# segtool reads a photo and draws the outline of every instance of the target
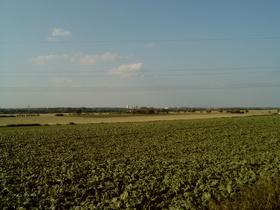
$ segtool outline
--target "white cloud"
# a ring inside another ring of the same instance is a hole
[[[66,55],[51,55],[53,54],[42,56],[38,56],[33,58],[27,59],[30,61],[37,64],[41,64],[41,65],[54,60],[59,60],[66,59],[73,62],[78,63],[82,65],[92,65],[98,62],[110,61],[121,60],[125,60],[129,59],[129,56],[122,56],[117,54],[113,54],[113,53],[108,52],[102,55],[93,54],[87,55],[83,55],[82,52],[72,56]]]
[[[60,77],[62,78],[56,78],[51,81],[59,83],[66,83],[64,82],[71,83],[72,81],[72,79],[64,77]]]
[[[152,48],[156,46],[157,45],[153,43],[150,43],[146,44],[147,49],[148,48]]]
[[[50,55],[43,56],[39,56],[32,58],[29,59],[29,61],[33,62],[40,65],[44,64],[51,61],[56,60],[67,59],[68,57],[68,55],[54,55],[50,54]]]
[[[71,58],[72,63],[73,62],[77,62],[81,64],[82,65],[90,65],[94,64],[98,62],[105,61],[123,60],[126,60],[130,58],[127,56],[121,56],[117,54],[113,54],[113,53],[108,52],[102,55],[90,54],[92,55],[84,55],[81,53],[77,54]]]
[[[46,38],[49,40],[57,40],[58,37],[65,36],[70,36],[71,34],[71,32],[69,31],[63,30],[65,29],[58,28],[55,28],[51,29],[51,35],[48,37]]]
[[[143,74],[135,74],[135,73],[140,71],[143,70],[144,66],[144,64],[142,63],[134,63],[130,64],[124,64],[116,68],[112,69],[107,72],[110,75],[114,75],[124,77],[138,76],[143,76]]]

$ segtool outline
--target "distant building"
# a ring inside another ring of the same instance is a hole
[[[138,109],[138,105],[132,105],[132,109]]]
[[[138,105],[133,105],[129,106],[131,105],[126,105],[126,109],[138,109]]]

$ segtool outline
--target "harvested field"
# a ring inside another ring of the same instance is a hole
[[[71,115],[66,113],[65,116],[55,116],[55,114],[42,114],[39,116],[10,117],[5,117],[0,119],[0,126],[14,125],[19,124],[33,124],[50,125],[67,124],[71,123],[78,124],[106,123],[129,122],[161,121],[179,120],[202,119],[221,118],[240,117],[252,116],[261,115],[270,115],[277,112],[276,110],[268,111],[266,110],[264,111],[255,110],[248,113],[240,114],[235,114],[214,112],[210,113],[188,113],[176,114],[170,113],[172,114],[148,115],[118,114],[117,115],[113,114],[88,115],[76,116]]]

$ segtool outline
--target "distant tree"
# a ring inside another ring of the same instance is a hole
[[[195,107],[194,109],[193,107],[190,111],[190,112],[195,113],[196,111]]]
[[[58,114],[54,115],[56,116],[64,116],[64,114],[60,113]]]
[[[75,112],[78,116],[79,115],[82,113],[82,110],[80,109],[76,109]]]
[[[139,112],[139,113],[143,114],[147,114],[148,112],[148,108],[146,107],[140,107]]]
[[[161,113],[163,113],[168,114],[169,112],[169,110],[167,109],[162,108],[161,110],[160,108]]]
[[[211,107],[210,109],[209,107],[207,110],[206,108],[206,113],[211,113],[212,111]]]
[[[158,113],[165,113],[165,109],[163,108],[159,109],[158,108]]]
[[[221,113],[225,110],[222,108],[220,108],[219,111]]]
[[[234,110],[230,110],[226,111],[229,113],[236,114],[243,114],[244,112],[245,111],[241,111],[238,109],[232,109]]]
[[[153,107],[149,107],[151,108],[148,108],[148,114],[155,114],[156,112],[154,108]]]

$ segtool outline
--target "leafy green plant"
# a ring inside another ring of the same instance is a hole
[[[29,209],[33,208],[46,209],[52,208],[65,209],[73,208],[98,209],[183,209],[206,209],[213,200],[217,205],[227,199],[233,199],[246,189],[252,187],[268,174],[273,177],[280,172],[280,145],[279,116],[275,116],[179,121],[79,125],[71,126],[67,125],[55,126],[21,127],[0,127],[0,209]]]

